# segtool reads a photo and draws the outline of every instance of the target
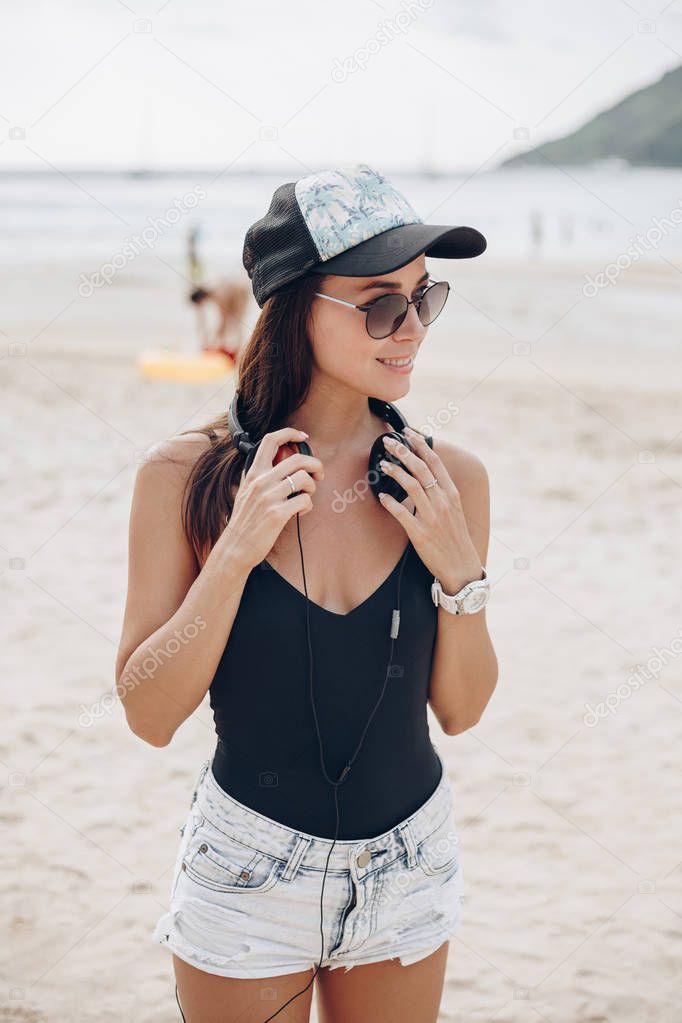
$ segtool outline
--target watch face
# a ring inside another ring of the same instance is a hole
[[[465,598],[463,603],[465,611],[468,613],[473,613],[477,611],[487,603],[488,595],[488,590],[483,588],[477,588]]]

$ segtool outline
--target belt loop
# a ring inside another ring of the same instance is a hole
[[[411,869],[416,866],[417,860],[416,849],[416,845],[413,834],[408,821],[405,821],[398,825],[400,832],[408,854],[407,858],[408,866]]]
[[[299,835],[295,843],[291,854],[289,857],[280,879],[288,882],[294,880],[302,859],[312,839],[303,835]]]

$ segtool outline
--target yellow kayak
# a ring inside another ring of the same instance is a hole
[[[229,355],[216,351],[205,351],[194,353],[186,353],[161,349],[143,351],[137,360],[137,367],[140,374],[148,378],[193,382],[201,382],[213,380],[232,375],[236,363]]]

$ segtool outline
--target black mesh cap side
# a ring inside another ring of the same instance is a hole
[[[268,210],[264,217],[252,224],[246,232],[243,249],[243,264],[252,282],[252,289],[258,304],[261,308],[273,292],[306,274],[309,269],[320,262],[319,253],[306,224],[295,196],[295,182],[289,182],[278,187],[274,193]]]

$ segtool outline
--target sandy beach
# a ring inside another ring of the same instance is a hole
[[[499,684],[479,725],[449,738],[430,715],[431,736],[448,765],[461,831],[466,893],[461,929],[451,944],[441,1016],[442,1023],[679,1023],[682,998],[682,792],[678,775],[682,738],[682,629],[680,594],[682,504],[681,295],[679,271],[662,260],[641,261],[592,298],[583,293],[585,275],[601,267],[485,256],[456,266],[427,260],[430,270],[453,283],[449,305],[426,339],[401,408],[416,427],[428,425],[475,452],[487,465],[492,489],[492,523],[488,569],[493,588],[487,616],[500,667]],[[1,580],[7,612],[2,619],[1,851],[0,1019],[44,1023],[171,1023],[177,1019],[170,953],[149,940],[154,923],[166,907],[179,830],[199,767],[214,749],[213,723],[207,698],[164,749],[146,745],[131,733],[115,700],[96,721],[83,713],[111,693],[126,587],[128,515],[135,469],[149,446],[227,408],[234,380],[192,385],[143,380],[134,369],[137,352],[162,344],[193,348],[194,310],[183,302],[183,284],[149,255],[86,300],[77,293],[81,264],[51,261],[47,250],[30,277],[7,269],[0,364],[5,456]]]

